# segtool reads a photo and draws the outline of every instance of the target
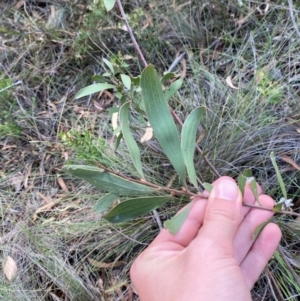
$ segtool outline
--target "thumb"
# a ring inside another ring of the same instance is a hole
[[[233,239],[242,217],[242,196],[237,184],[232,180],[227,178],[225,179],[221,179],[213,188],[210,194],[206,208],[201,234],[202,238],[205,237],[213,241],[218,242],[222,241],[223,243],[232,245]]]

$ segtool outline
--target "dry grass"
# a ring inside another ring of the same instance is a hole
[[[93,103],[101,100],[94,96],[90,99],[74,100],[75,93],[89,82],[91,76],[104,70],[102,57],[111,58],[125,71],[133,75],[139,74],[141,68],[132,45],[117,16],[106,13],[101,5],[86,1],[8,1],[0,4],[3,18],[0,27],[0,144],[1,148],[0,165],[1,234],[0,245],[2,270],[9,255],[13,258],[19,268],[15,279],[10,282],[4,275],[0,275],[0,300],[135,300],[128,276],[128,270],[133,259],[158,232],[154,218],[149,215],[122,226],[109,225],[91,209],[102,193],[60,172],[62,165],[69,160],[82,163],[104,160],[116,169],[125,170],[129,168],[127,151],[121,148],[119,154],[113,155],[111,149],[104,147],[112,136],[107,112],[98,112]],[[296,212],[300,204],[299,193],[299,171],[280,158],[285,155],[299,165],[300,160],[299,59],[299,39],[293,23],[299,24],[297,16],[300,7],[289,8],[288,2],[277,1],[273,3],[256,1],[172,1],[173,6],[167,1],[160,2],[131,0],[125,1],[125,8],[148,62],[154,63],[161,72],[169,67],[178,53],[186,52],[185,58],[174,70],[185,75],[185,85],[172,101],[172,106],[183,121],[190,109],[200,104],[207,106],[207,118],[202,126],[204,135],[200,145],[220,173],[235,176],[244,169],[250,167],[265,189],[275,197],[279,196],[278,186],[269,157],[271,151],[275,151],[290,198],[294,199]],[[300,285],[290,271],[299,271],[299,222],[286,217],[278,217],[277,221],[285,232],[282,242],[283,251],[275,256],[253,291],[254,300],[284,300],[296,300],[300,292]],[[154,181],[167,184],[172,177],[169,166],[161,167],[162,157],[150,151],[146,153],[148,164],[144,169]],[[197,164],[202,179],[211,183],[215,177],[199,156]],[[176,212],[185,199],[161,209],[160,216],[163,221]],[[63,143],[61,136],[73,129],[73,143]],[[237,89],[229,88],[227,76]],[[152,141],[152,148],[158,149]]]

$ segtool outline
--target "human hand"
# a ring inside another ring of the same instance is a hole
[[[281,231],[276,224],[270,223],[263,229],[258,238],[254,241],[252,237],[257,226],[271,217],[274,213],[267,211],[242,206],[242,195],[234,180],[228,177],[220,177],[214,184],[208,199],[198,199],[193,201],[192,207],[187,218],[179,232],[175,235],[170,234],[165,228],[139,256],[133,264],[130,272],[132,281],[141,301],[203,301],[230,300],[241,301],[251,300],[250,291],[277,247],[281,237]],[[269,196],[262,194],[262,190],[258,186],[259,203],[265,207],[273,208],[274,202]],[[255,199],[248,185],[245,187],[244,202],[251,204],[255,203]]]

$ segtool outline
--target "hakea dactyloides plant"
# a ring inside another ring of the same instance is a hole
[[[117,3],[123,19],[143,65],[144,69],[140,76],[132,77],[125,74],[118,74],[110,60],[102,59],[108,71],[101,75],[93,75],[94,84],[85,87],[76,94],[75,99],[109,89],[114,91],[114,95],[119,99],[119,105],[111,110],[118,115],[120,126],[113,131],[117,135],[116,148],[120,145],[121,138],[125,141],[134,167],[140,178],[129,176],[114,171],[110,166],[102,165],[97,166],[69,165],[64,166],[63,170],[84,180],[107,193],[99,199],[94,208],[97,212],[102,214],[118,200],[119,204],[113,207],[104,217],[110,223],[120,223],[128,221],[153,211],[169,202],[173,198],[185,196],[190,199],[197,197],[206,198],[212,187],[209,183],[202,183],[195,169],[194,161],[195,151],[201,155],[216,176],[220,175],[196,143],[196,138],[199,125],[206,117],[206,111],[204,106],[197,107],[191,112],[183,123],[169,106],[168,102],[181,87],[183,80],[171,72],[167,72],[160,78],[154,66],[147,64],[130,28],[122,6],[120,0],[104,0],[105,7],[109,10]],[[148,181],[144,173],[141,152],[142,144],[137,143],[133,133],[131,122],[133,112],[140,114],[145,124],[151,127],[151,133],[148,139],[152,138],[152,131],[165,156],[171,163],[180,181],[180,188],[164,187]],[[242,204],[246,206],[271,211],[281,214],[300,215],[287,209],[293,204],[289,199],[273,153],[271,158],[283,196],[273,209],[263,207],[259,204],[256,181],[249,170],[244,171],[237,179],[238,185],[243,194],[247,181],[259,205]],[[173,234],[177,233],[188,215],[191,206],[190,202],[181,212],[165,222],[164,226]],[[266,224],[266,222],[258,227],[253,235],[255,239]],[[169,87],[163,90],[164,83],[174,78],[175,79]],[[206,193],[199,192],[199,187],[202,192],[205,188]],[[177,128],[176,122],[180,129],[180,134]]]

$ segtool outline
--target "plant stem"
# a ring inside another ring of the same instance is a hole
[[[164,191],[169,193],[172,195],[177,195],[186,196],[190,198],[191,199],[200,198],[204,199],[208,199],[208,196],[200,192],[196,193],[194,193],[186,189],[180,190],[172,188],[160,186],[147,181],[144,179],[140,179],[140,180],[127,177],[126,176],[119,173],[113,171],[100,164],[98,164],[99,167],[105,170],[110,173],[114,174],[125,179],[126,180],[133,182],[151,187],[157,190],[158,191]],[[250,207],[250,208],[263,210],[267,211],[274,212],[277,214],[285,214],[287,215],[299,217],[300,215],[300,214],[295,212],[289,211],[275,211],[271,208],[264,207],[259,205],[255,205],[243,202],[242,205],[246,207]]]
[[[128,21],[122,5],[121,0],[117,0],[117,4],[121,14],[121,16],[124,22],[131,39],[138,54],[141,60],[144,67],[147,67],[148,65],[138,44],[136,40],[130,25]],[[216,169],[208,159],[204,156],[202,151],[198,145],[196,145],[197,152],[201,155],[212,171],[217,177],[221,176]],[[182,122],[176,114],[172,108],[170,108],[171,113],[176,122],[182,127]],[[199,184],[203,189],[203,183],[198,179]]]
[[[121,0],[117,0],[117,2],[121,15],[126,27],[131,39],[138,54],[141,60],[144,67],[147,67],[148,64],[147,63],[136,40],[132,31],[131,26],[130,26],[125,13],[123,7],[121,3]]]

